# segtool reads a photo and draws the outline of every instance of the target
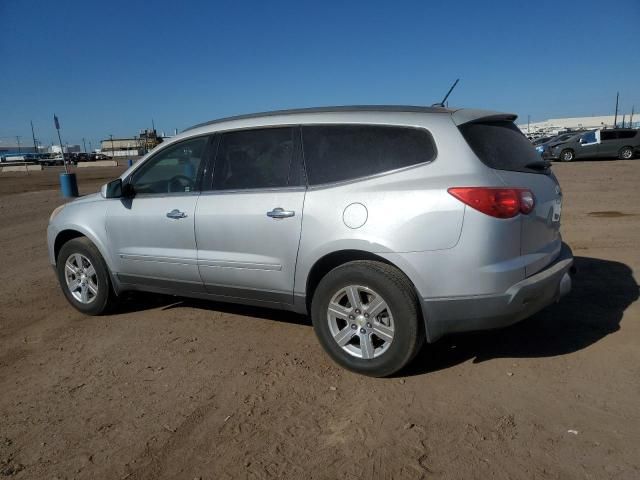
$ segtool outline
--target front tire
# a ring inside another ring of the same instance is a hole
[[[618,158],[621,160],[628,160],[632,158],[634,153],[632,148],[627,146],[628,147],[623,147],[619,152]]]
[[[564,162],[570,162],[574,160],[575,158],[575,154],[573,150],[569,149],[564,149],[560,154],[560,160]]]
[[[69,241],[62,246],[57,258],[56,268],[60,285],[66,298],[72,306],[81,312],[90,315],[100,315],[109,309],[115,302],[107,265],[95,245],[87,237],[79,237]]]
[[[342,265],[330,271],[320,282],[314,294],[311,309],[314,329],[322,346],[334,361],[346,369],[369,376],[382,377],[394,374],[410,362],[422,346],[424,338],[417,298],[412,285],[405,275],[394,267],[381,262],[371,261],[354,261]]]

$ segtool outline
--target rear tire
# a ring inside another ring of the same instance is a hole
[[[559,157],[562,162],[569,162],[574,160],[575,158],[575,154],[573,150],[569,149],[566,149],[561,152]]]
[[[632,158],[634,153],[632,147],[627,146],[622,148],[619,152],[618,157],[621,160],[628,160]]]
[[[60,285],[66,298],[72,306],[81,312],[90,315],[100,315],[115,305],[115,296],[113,292],[107,265],[95,245],[87,237],[79,237],[71,240],[63,245],[57,257],[56,268]]]
[[[311,310],[314,329],[321,344],[330,357],[342,367],[361,374],[376,377],[389,376],[399,371],[412,360],[423,344],[424,335],[417,297],[411,283],[404,274],[394,267],[381,262],[371,261],[353,261],[335,268],[322,278],[313,296]]]

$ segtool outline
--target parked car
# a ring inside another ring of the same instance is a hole
[[[573,131],[560,134],[549,138],[543,142],[538,143],[534,143],[536,150],[541,154],[547,149],[555,146],[565,142],[571,139],[571,138],[579,136],[583,131]]]
[[[634,129],[600,129],[587,131],[578,136],[571,138],[564,142],[556,144],[552,147],[546,149],[543,153],[543,158],[550,160],[571,161],[575,159],[598,158],[608,158],[631,159],[640,147],[640,130]]]
[[[508,326],[553,303],[571,289],[572,252],[560,237],[562,194],[556,177],[513,122],[516,115],[466,109],[379,106],[306,109],[236,117],[198,125],[164,143],[95,194],[86,196],[53,210],[48,227],[48,252],[66,299],[79,311],[92,315],[104,313],[125,290],[141,290],[310,313],[320,343],[337,364],[372,377],[390,375],[409,363],[425,341],[434,342],[446,334]]]
[[[532,145],[537,146],[546,142],[552,139],[554,137],[552,136],[543,136],[545,137],[540,137],[532,141]]]

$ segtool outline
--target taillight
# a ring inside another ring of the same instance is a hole
[[[515,188],[468,187],[454,187],[447,189],[449,193],[464,203],[481,212],[497,218],[511,218],[515,216],[519,213],[528,214],[534,209],[535,201],[533,193],[529,189]]]

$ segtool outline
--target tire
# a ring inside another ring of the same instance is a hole
[[[573,150],[569,149],[564,149],[566,150],[562,150],[559,156],[559,159],[563,162],[569,162],[574,160],[575,158],[575,154]]]
[[[399,371],[413,359],[424,342],[422,321],[414,288],[406,276],[394,267],[377,261],[353,261],[334,268],[322,278],[313,296],[311,308],[314,330],[323,348],[336,363],[349,370],[369,376],[382,377],[391,375]],[[355,298],[356,307],[360,304],[360,308],[354,308],[350,298]],[[381,307],[380,301],[384,302],[385,307]],[[373,314],[369,317],[368,308]]]
[[[95,245],[87,237],[79,237],[71,240],[63,245],[57,258],[56,269],[60,285],[65,296],[71,305],[82,313],[89,315],[99,315],[104,313],[115,304],[115,296],[113,292],[107,265]]]
[[[628,160],[633,158],[633,156],[634,152],[632,147],[626,146],[619,150],[618,158],[621,160]]]

